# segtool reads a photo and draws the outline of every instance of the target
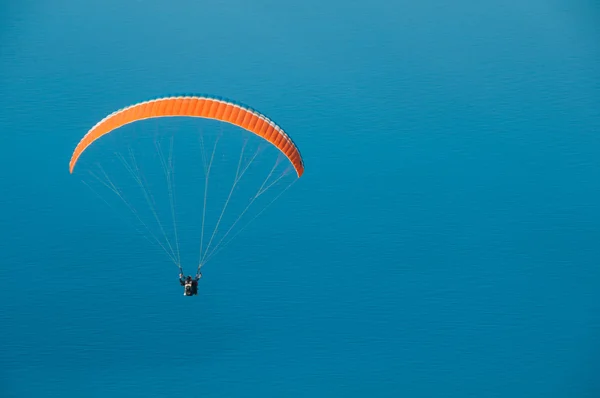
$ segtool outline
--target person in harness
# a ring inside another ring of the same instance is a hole
[[[190,296],[197,295],[198,291],[198,281],[202,276],[203,275],[199,272],[196,276],[196,277],[192,279],[192,276],[187,276],[184,280],[183,274],[179,274],[180,281],[180,285],[185,287],[184,288],[184,295],[186,296]]]

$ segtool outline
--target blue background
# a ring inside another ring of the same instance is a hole
[[[600,149],[600,11],[593,1],[302,1],[51,1],[0,1],[0,130],[1,138],[0,397],[171,397],[178,396],[367,397],[599,397],[600,267],[600,166],[597,159]],[[79,178],[68,173],[68,160],[78,140],[98,119],[123,106],[160,95],[204,91],[248,103],[283,125],[303,152],[307,173],[205,271],[198,298],[184,299],[176,279],[176,269],[86,191]]]

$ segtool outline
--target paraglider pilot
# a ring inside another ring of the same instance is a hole
[[[184,286],[184,295],[187,296],[197,295],[198,291],[198,280],[202,277],[202,273],[198,273],[195,278],[192,279],[192,276],[187,276],[184,280],[183,274],[179,274],[180,282],[181,286]]]

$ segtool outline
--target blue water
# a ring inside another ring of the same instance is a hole
[[[598,397],[600,361],[600,165],[600,48],[599,7],[592,1],[382,1],[182,1],[63,0],[50,2],[4,1],[0,6],[0,125],[1,137],[0,397],[7,397],[289,397]],[[307,173],[204,270],[199,297],[183,298],[175,266],[81,184],[80,174],[68,174],[68,160],[77,142],[94,123],[118,108],[156,96],[195,92],[215,94],[247,103],[279,122],[301,147]]]

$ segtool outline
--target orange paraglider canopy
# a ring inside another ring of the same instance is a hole
[[[290,161],[299,177],[303,174],[304,170],[303,160],[298,149],[289,136],[276,124],[263,115],[247,107],[233,103],[227,100],[204,96],[175,96],[155,99],[135,104],[117,111],[109,115],[92,127],[75,148],[69,164],[71,174],[81,154],[95,141],[104,135],[125,125],[138,121],[152,118],[169,117],[195,117],[213,119],[229,123],[238,126],[263,138],[280,150]]]

